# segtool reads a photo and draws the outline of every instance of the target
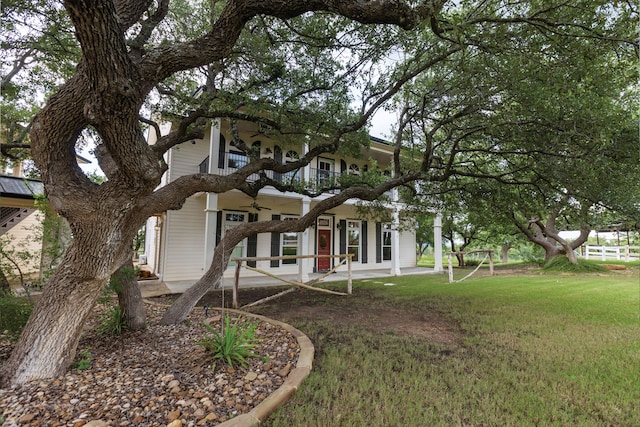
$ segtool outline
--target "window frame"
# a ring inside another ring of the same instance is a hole
[[[280,256],[291,255],[291,253],[285,254],[285,248],[289,249],[294,248],[296,252],[292,255],[299,255],[300,249],[300,233],[296,232],[281,232],[280,235]],[[298,265],[298,258],[294,259],[281,259],[281,265]],[[291,235],[295,234],[295,246],[289,244],[285,244],[285,235]],[[300,218],[296,215],[282,215],[281,220],[285,221],[290,220],[295,220]]]
[[[352,258],[352,262],[360,262],[362,253],[362,220],[348,219],[346,221],[346,250],[347,254],[353,253],[356,255]],[[357,231],[357,236],[358,240],[357,244],[352,244],[351,231]],[[357,250],[353,251],[354,247]],[[352,226],[356,224],[358,226]]]
[[[240,225],[248,222],[248,218],[249,214],[243,211],[223,210],[223,220],[221,225],[222,229],[222,238],[226,233],[226,232]],[[238,257],[246,257],[246,253],[248,244],[248,238],[245,238],[235,246],[229,258]],[[230,260],[227,267],[235,266],[237,264],[235,262]],[[227,219],[232,216],[237,218],[242,216],[242,222],[234,219]],[[237,255],[232,254],[239,248],[241,249],[241,253]],[[228,226],[231,224],[236,224],[231,227]]]
[[[393,257],[392,246],[393,242],[392,225],[391,223],[381,223],[381,249],[382,261],[391,261]],[[386,256],[385,249],[388,249],[388,259]],[[388,243],[384,243],[386,242],[385,236],[388,236]]]

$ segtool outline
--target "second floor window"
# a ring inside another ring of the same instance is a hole
[[[330,159],[320,158],[318,160],[318,169],[317,174],[318,184],[321,186],[330,185],[333,179],[334,161]]]
[[[297,152],[293,150],[289,150],[285,155],[284,159],[285,163],[286,164],[299,160],[299,156]],[[295,179],[299,179],[299,178],[298,174],[297,176],[298,170],[292,170],[292,171],[285,173],[283,177],[284,177],[286,182],[289,183]]]

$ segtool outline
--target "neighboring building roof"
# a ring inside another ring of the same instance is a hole
[[[10,198],[27,199],[34,200],[36,195],[44,194],[44,187],[41,181],[33,179],[18,177],[7,175],[0,175],[0,197],[5,198]]]
[[[369,135],[371,141],[384,144],[387,145],[393,145],[393,143],[391,142],[378,137],[376,137]]]
[[[88,159],[79,155],[76,152],[76,159],[79,165],[80,164],[91,164],[91,161]]]

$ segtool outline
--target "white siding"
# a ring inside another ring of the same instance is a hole
[[[204,264],[205,236],[205,220],[206,196],[196,195],[188,199],[181,210],[167,212],[162,225],[163,233],[161,242],[153,242],[164,246],[159,254],[159,271],[164,281],[197,280],[209,266]],[[171,169],[167,178],[170,183],[181,176],[197,173],[199,164],[209,155],[209,136],[202,140],[196,140],[195,143],[187,142],[171,150],[168,160]],[[259,220],[269,220],[273,214],[295,214],[299,212],[299,197],[280,197],[273,192],[264,190],[258,204],[272,208],[259,213]],[[376,263],[376,221],[368,221],[367,238],[367,263],[358,262],[353,264],[354,269],[359,270],[391,268],[391,261]],[[415,234],[411,231],[400,233],[400,267],[412,267],[416,265],[415,256]],[[251,200],[240,194],[230,193],[221,197],[212,209],[225,210],[246,210]],[[336,226],[340,219],[356,217],[353,208],[349,203],[335,209],[333,236],[333,253],[339,253],[339,231]],[[271,233],[262,233],[257,238],[257,256],[271,256]],[[259,261],[256,268],[275,271],[280,274],[298,274],[298,265],[289,265],[271,269],[269,261]],[[316,228],[309,230],[309,254],[316,254]],[[147,257],[153,262],[153,244],[149,244]],[[340,159],[335,157],[335,170],[340,172]],[[229,268],[224,276],[232,275],[233,268]],[[314,160],[309,167],[316,168],[318,163]],[[249,271],[244,271],[242,275],[253,275]],[[313,260],[308,264],[313,266]]]
[[[415,267],[416,265],[416,239],[414,230],[410,230],[406,231],[400,231],[400,268]]]
[[[192,197],[187,199],[182,209],[178,211],[168,211],[166,215],[165,224],[166,229],[164,255],[162,272],[164,281],[181,280],[190,280],[199,279],[204,272],[204,247],[205,243],[204,228],[205,215],[204,210],[205,205],[203,197]]]
[[[209,155],[208,141],[198,140],[194,140],[196,143],[187,142],[179,146],[172,149],[170,158],[171,160],[170,169],[171,173],[170,180],[173,181],[181,176],[197,173],[199,164]]]
[[[38,273],[40,268],[40,261],[42,249],[42,240],[39,238],[42,233],[42,228],[41,223],[42,219],[42,215],[39,211],[35,211],[22,220],[3,235],[3,240],[6,238],[9,242],[8,247],[9,251],[22,252],[27,252],[33,256],[33,258],[25,261],[16,259],[23,274]],[[17,275],[20,272],[15,268],[11,268],[11,274]]]

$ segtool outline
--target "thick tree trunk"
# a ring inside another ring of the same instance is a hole
[[[43,293],[35,307],[10,358],[3,363],[0,373],[0,385],[4,387],[32,380],[55,377],[62,374],[73,360],[79,339],[84,326],[115,265],[123,261],[115,256],[123,253],[123,249],[117,237],[123,237],[117,226],[115,232],[112,228],[95,226],[78,235],[65,254],[63,262],[45,285]],[[115,243],[111,245],[104,245],[110,241]]]
[[[111,277],[112,283],[114,283],[123,317],[126,328],[130,330],[138,330],[146,328],[146,312],[137,279],[131,256],[125,261]]]
[[[544,259],[545,263],[548,262],[557,256],[565,254],[564,253],[564,251],[559,247],[554,244],[550,244],[546,245],[540,245],[544,248],[545,252],[545,257]]]
[[[502,246],[501,244],[501,261],[503,264],[507,264],[508,262],[508,254],[509,250],[513,247],[509,244],[505,245],[504,243]]]
[[[18,343],[11,356],[2,366],[2,385],[6,386],[34,379],[53,377],[62,374],[68,365],[72,362],[83,325],[86,323],[87,318],[107,280],[106,276],[100,279],[81,281],[80,268],[77,263],[67,263],[54,274],[48,283],[25,328]]]
[[[237,240],[236,244],[232,244],[228,242],[230,233],[226,233],[225,240],[230,244],[224,245],[221,244],[216,247],[211,265],[205,274],[192,286],[179,297],[169,308],[161,320],[160,324],[174,324],[183,322],[201,298],[210,290],[214,289],[215,284],[221,279],[227,266],[230,255],[234,247],[243,237]]]

